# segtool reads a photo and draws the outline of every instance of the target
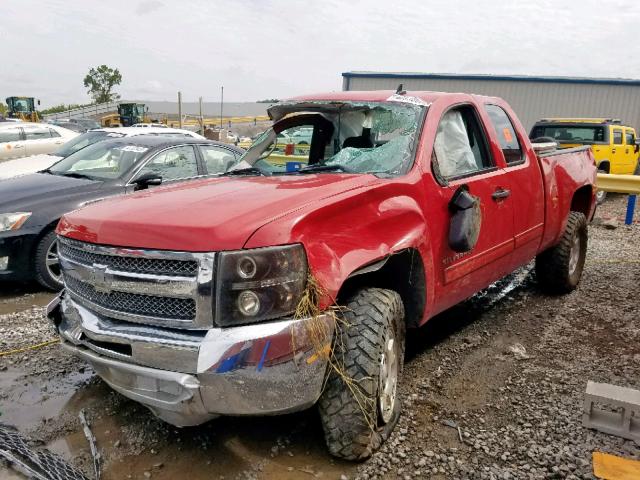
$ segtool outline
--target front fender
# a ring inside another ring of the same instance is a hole
[[[276,220],[260,228],[245,244],[245,248],[251,248],[290,243],[303,243],[312,273],[328,294],[321,307],[325,307],[332,303],[345,280],[354,272],[364,266],[380,260],[396,252],[410,248],[419,250],[424,261],[426,279],[433,278],[433,266],[430,260],[430,241],[423,212],[420,206],[422,191],[414,186],[389,182],[373,187],[346,192],[306,207]],[[428,288],[432,288],[432,282],[427,281]],[[427,298],[433,297],[427,291]]]

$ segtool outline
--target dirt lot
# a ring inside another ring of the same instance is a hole
[[[80,409],[84,409],[104,458],[103,479],[206,479],[381,478],[485,478],[490,479],[591,478],[591,452],[601,450],[640,460],[640,445],[581,427],[582,401],[587,379],[640,388],[640,319],[638,313],[640,290],[640,225],[622,226],[625,197],[610,195],[590,229],[590,247],[582,283],[577,291],[565,297],[546,297],[539,293],[531,267],[521,270],[487,291],[432,320],[427,326],[411,334],[401,389],[405,411],[392,437],[371,460],[357,466],[327,456],[315,410],[289,416],[257,419],[223,418],[200,427],[178,430],[155,419],[147,410],[111,391],[82,363],[55,346],[0,357],[0,422],[9,424],[91,474],[91,456],[77,416]],[[0,353],[53,339],[42,309],[52,295],[23,288],[2,286],[0,292]],[[619,225],[614,230],[602,225],[602,219],[618,218]],[[0,478],[15,478],[0,466]]]

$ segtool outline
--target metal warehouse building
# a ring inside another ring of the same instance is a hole
[[[401,82],[406,90],[417,90],[471,93],[502,97],[510,103],[527,130],[540,118],[549,117],[593,117],[616,118],[636,128],[640,127],[640,80],[622,79],[518,76],[472,75],[413,73],[343,72],[343,90],[373,90],[396,89]]]

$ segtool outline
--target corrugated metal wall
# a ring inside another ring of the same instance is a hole
[[[374,90],[395,89],[401,82],[406,90],[419,90],[473,93],[500,97],[508,101],[519,117],[525,127],[528,131],[537,119],[547,117],[596,117],[619,118],[631,126],[640,127],[640,86],[630,85],[615,85],[599,84],[496,80],[412,78],[396,77],[392,78],[376,77],[351,77],[343,79],[343,88],[351,90]]]

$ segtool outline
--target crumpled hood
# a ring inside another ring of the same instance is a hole
[[[288,175],[268,177],[229,177],[192,181],[107,200],[79,209],[64,216],[58,226],[58,233],[71,238],[98,244],[149,249],[201,252],[240,249],[257,229],[276,218],[311,203],[366,184],[376,179],[371,175],[325,174],[321,175]]]

